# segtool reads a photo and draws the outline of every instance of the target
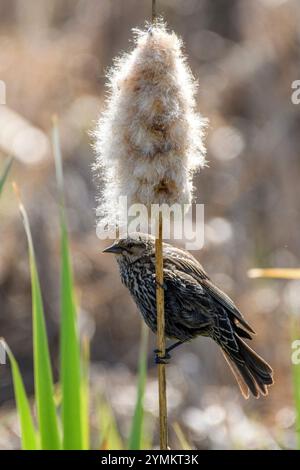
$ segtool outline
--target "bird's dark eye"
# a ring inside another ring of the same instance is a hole
[[[128,243],[127,246],[128,250],[129,249],[133,248],[134,244],[132,243]]]

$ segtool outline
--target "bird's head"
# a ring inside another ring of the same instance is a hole
[[[116,240],[112,245],[107,248],[103,250],[103,253],[111,253],[116,255],[118,261],[122,260],[127,261],[131,263],[136,261],[141,257],[149,255],[154,254],[155,246],[154,238],[149,235],[141,233],[133,233],[127,237]]]

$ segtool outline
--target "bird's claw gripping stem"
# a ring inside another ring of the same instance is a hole
[[[161,352],[159,349],[155,349],[154,351],[155,357],[155,363],[158,364],[168,364],[169,360],[171,357],[171,355],[166,351],[164,356],[160,356]]]

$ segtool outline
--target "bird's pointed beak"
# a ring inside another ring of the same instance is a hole
[[[121,254],[122,252],[122,248],[119,246],[115,244],[112,245],[103,250],[103,254],[104,253]]]

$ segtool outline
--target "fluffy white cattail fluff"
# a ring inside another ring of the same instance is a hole
[[[144,31],[134,29],[135,39],[135,48],[130,52],[117,59],[109,74],[109,85],[110,91],[107,101],[107,107],[99,121],[96,131],[96,144],[97,158],[95,169],[104,177],[105,183],[101,195],[99,208],[107,221],[116,216],[117,210],[115,204],[119,196],[127,196],[128,206],[135,203],[141,203],[147,206],[164,203],[171,205],[175,203],[186,204],[192,201],[192,177],[194,170],[205,165],[203,138],[203,132],[206,122],[195,110],[195,101],[196,83],[183,55],[181,40],[173,33],[169,33],[162,22],[158,22]]]

